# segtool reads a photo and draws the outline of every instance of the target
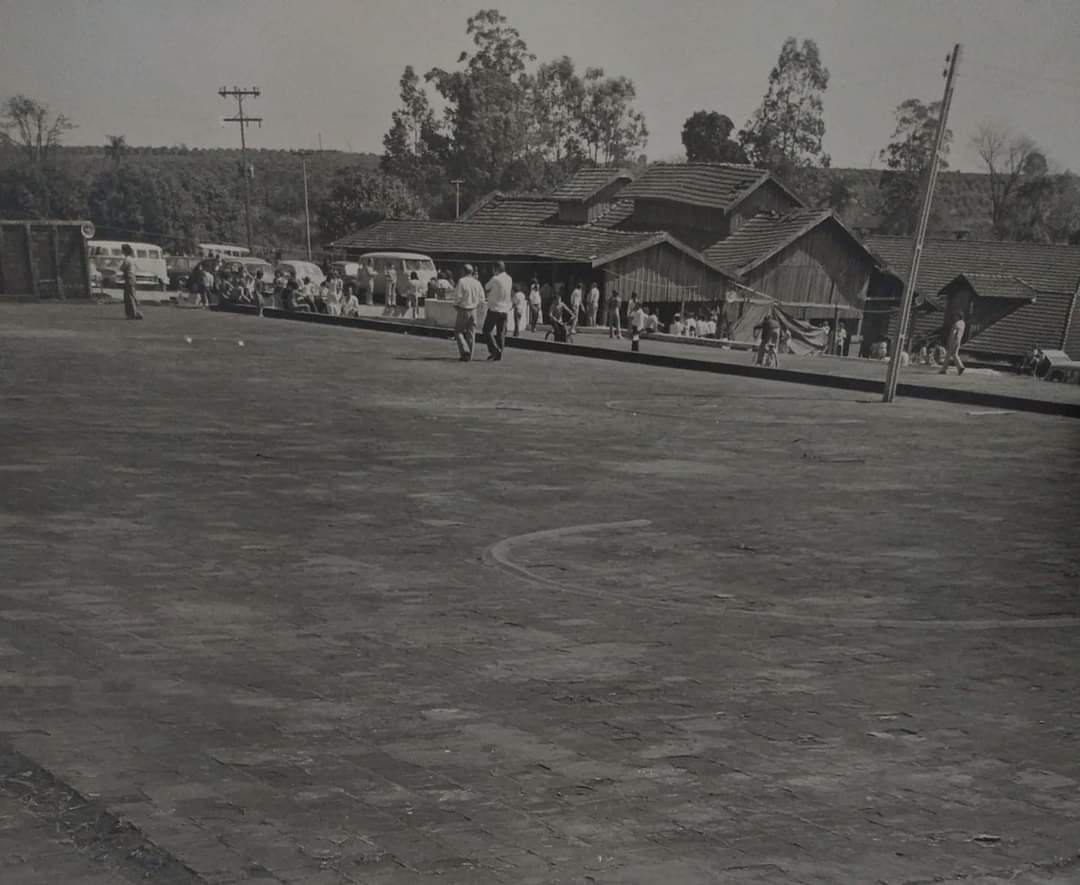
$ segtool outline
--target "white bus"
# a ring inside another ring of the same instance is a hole
[[[243,258],[250,254],[250,250],[245,247],[229,244],[197,243],[197,254],[201,257]]]
[[[92,239],[88,244],[90,258],[101,277],[101,284],[106,287],[118,288],[123,286],[119,268],[123,257],[121,248],[125,243],[131,246],[134,254],[137,286],[157,289],[163,292],[168,282],[168,272],[162,248],[157,245],[133,241],[111,241]]]

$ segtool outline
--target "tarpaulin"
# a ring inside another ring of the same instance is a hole
[[[760,325],[766,316],[771,314],[783,330],[787,330],[789,337],[788,345],[792,354],[801,355],[825,352],[829,344],[829,333],[827,329],[815,326],[790,316],[774,301],[763,295],[757,294],[729,303],[725,306],[725,313],[731,324],[730,337],[732,341],[750,343],[755,340],[754,329]]]

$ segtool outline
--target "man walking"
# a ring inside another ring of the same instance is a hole
[[[472,265],[466,264],[455,290],[455,339],[457,343],[461,361],[471,361],[475,344],[476,322],[477,310],[484,299],[484,288],[475,277]]]
[[[600,299],[600,292],[597,283],[594,281],[591,287],[586,300],[587,324],[591,327],[595,327],[597,323],[598,314]]]
[[[128,244],[123,244],[121,250],[123,257],[120,266],[123,285],[123,301],[126,318],[139,320],[143,319],[136,296],[136,269],[132,247]]]
[[[513,299],[513,333],[514,337],[519,337],[521,331],[526,324],[526,317],[528,309],[525,293],[522,290],[522,286],[518,284],[514,286]]]
[[[508,315],[512,307],[513,282],[502,261],[495,263],[495,274],[486,285],[487,311],[482,332],[486,336],[489,353],[488,359],[494,361],[501,360],[505,346],[505,340]]]
[[[947,342],[945,359],[939,374],[946,375],[951,363],[955,363],[958,375],[962,375],[965,370],[965,366],[959,356],[959,349],[962,344],[966,326],[963,316],[959,314],[950,329]]]

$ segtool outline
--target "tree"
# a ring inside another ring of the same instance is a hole
[[[1016,226],[1015,215],[1018,209],[1016,202],[1023,181],[1045,177],[1047,170],[1047,162],[1034,141],[1025,135],[1012,133],[1006,125],[999,123],[987,123],[980,126],[971,138],[971,144],[985,164],[989,177],[991,205],[991,222],[995,235],[1000,239],[1005,239]]]
[[[890,143],[879,153],[889,172],[882,177],[883,210],[886,217],[884,227],[890,232],[907,234],[913,232],[916,226],[920,200],[930,168],[941,109],[941,102],[925,103],[917,99],[908,99],[901,103],[895,111],[896,126]],[[948,168],[947,157],[952,138],[951,130],[946,130],[942,144],[941,169]]]
[[[767,91],[760,106],[739,134],[739,143],[754,164],[774,171],[784,178],[793,169],[812,166],[829,166],[830,158],[823,148],[825,128],[822,96],[828,86],[830,75],[822,63],[816,42],[807,38],[799,45],[797,38],[789,37],[784,42],[777,63],[770,72]]]
[[[117,167],[121,164],[129,149],[125,136],[121,135],[107,135],[108,140],[104,150],[106,155]]]
[[[734,123],[729,117],[716,111],[699,110],[686,119],[682,131],[682,139],[688,162],[720,162],[743,163],[749,162],[746,153],[738,143],[729,137],[734,128]]]
[[[334,177],[327,198],[320,203],[316,213],[319,227],[324,241],[334,240],[352,231],[387,218],[426,218],[427,214],[417,196],[401,180],[379,173],[374,173],[362,166],[351,166],[340,170]]]
[[[443,171],[447,145],[425,91],[411,65],[406,67],[400,80],[401,107],[393,112],[391,129],[383,137],[384,152],[380,165],[383,172],[404,182],[418,193],[432,197],[446,188],[446,176]]]
[[[589,159],[597,164],[624,163],[647,144],[648,131],[644,116],[633,107],[636,91],[632,81],[624,76],[606,77],[602,68],[588,68],[584,80],[584,98],[577,130]]]
[[[452,72],[435,67],[425,75],[446,102],[445,123],[450,140],[447,162],[448,177],[464,179],[466,196],[472,198],[499,185],[508,166],[526,153],[529,107],[527,99],[531,84],[525,65],[534,59],[520,35],[496,9],[482,10],[468,19],[466,30],[475,47],[474,54],[461,53],[458,62],[463,68]]]
[[[582,116],[586,93],[584,84],[577,74],[572,60],[565,55],[560,58],[540,65],[533,79],[532,90],[533,117],[536,127],[537,137],[544,150],[546,158],[558,166],[565,164],[576,168],[584,158],[584,150],[579,137],[579,122]]]
[[[49,106],[21,94],[10,97],[0,110],[0,139],[18,148],[32,165],[44,165],[56,147],[60,145],[64,133],[77,127],[64,114],[52,115]]]

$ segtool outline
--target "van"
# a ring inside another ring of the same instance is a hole
[[[153,244],[131,241],[108,241],[95,239],[88,242],[89,255],[101,276],[101,282],[104,287],[122,288],[123,284],[120,271],[120,265],[123,259],[122,247],[125,243],[133,249],[137,287],[152,288],[164,292],[169,280],[169,274],[162,248]]]
[[[326,278],[324,273],[320,267],[312,262],[300,260],[285,260],[278,262],[275,268],[275,273],[279,271],[284,273],[286,277],[295,279],[301,283],[306,276],[318,287]]]
[[[197,254],[202,257],[242,258],[248,256],[250,252],[249,248],[231,244],[197,243]]]
[[[386,270],[393,265],[397,272],[397,285],[399,293],[405,292],[412,273],[416,273],[423,292],[426,290],[429,281],[436,276],[436,268],[432,259],[425,254],[404,252],[372,252],[360,255],[359,262],[369,268],[374,267],[375,275],[372,291],[377,303],[385,303],[387,283]]]

